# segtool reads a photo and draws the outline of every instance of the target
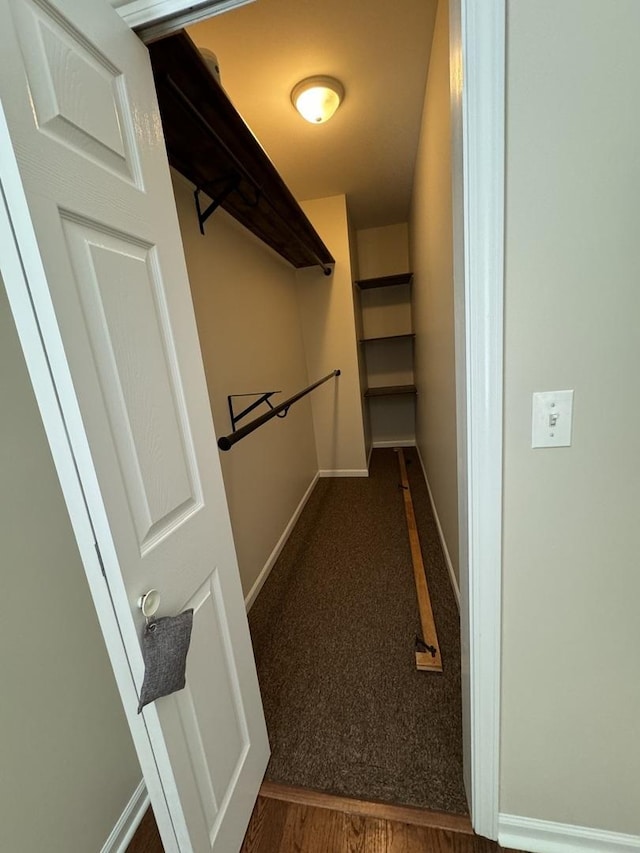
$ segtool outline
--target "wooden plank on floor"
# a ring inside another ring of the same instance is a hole
[[[404,806],[376,801],[368,801],[334,795],[311,789],[265,781],[261,785],[259,795],[260,797],[337,811],[347,814],[388,820],[410,825],[420,826],[466,834],[473,834],[469,816],[442,812],[410,806]]]
[[[428,645],[436,649],[435,656],[428,651],[415,651],[417,670],[442,672],[442,660],[426,577],[410,488],[407,475],[404,453],[401,447],[398,453],[405,512],[410,545],[423,640]]]

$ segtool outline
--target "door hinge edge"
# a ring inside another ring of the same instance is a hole
[[[106,581],[106,575],[104,565],[99,547],[96,541],[94,545],[96,553],[102,574]]]

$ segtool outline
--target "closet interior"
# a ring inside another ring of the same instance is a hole
[[[262,422],[220,456],[272,750],[266,780],[335,794],[466,814],[462,776],[459,634],[454,571],[425,477],[420,401],[424,385],[433,405],[433,391],[421,381],[429,351],[424,254],[414,246],[421,197],[407,192],[403,218],[385,221],[356,215],[349,189],[328,182],[325,194],[312,196],[286,178],[293,173],[286,162],[271,157],[251,119],[251,106],[235,94],[233,68],[227,85],[227,64],[237,53],[239,32],[251,39],[260,28],[259,4],[253,4],[149,45],[216,433],[229,438],[258,419]],[[406,447],[408,477],[441,646],[443,673],[416,672],[414,654],[421,640],[397,451]],[[411,4],[423,26],[424,66],[418,75],[414,141],[417,148],[432,37],[446,41],[446,18],[436,27],[436,3],[427,12]],[[219,57],[221,82],[215,78],[200,52],[204,46]],[[347,87],[344,112],[358,95]],[[453,336],[452,316],[438,319]],[[258,87],[260,67],[246,67]],[[271,4],[275,12],[291,7],[283,1]],[[287,102],[291,122],[301,120]],[[275,406],[297,397],[271,417]]]

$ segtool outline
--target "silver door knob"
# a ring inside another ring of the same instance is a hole
[[[160,604],[160,593],[155,589],[151,589],[144,594],[139,598],[137,603],[145,618],[148,620],[158,611]]]

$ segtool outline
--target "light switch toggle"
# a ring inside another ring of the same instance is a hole
[[[532,416],[532,447],[571,446],[573,390],[563,390],[565,391],[537,392],[533,393]]]

